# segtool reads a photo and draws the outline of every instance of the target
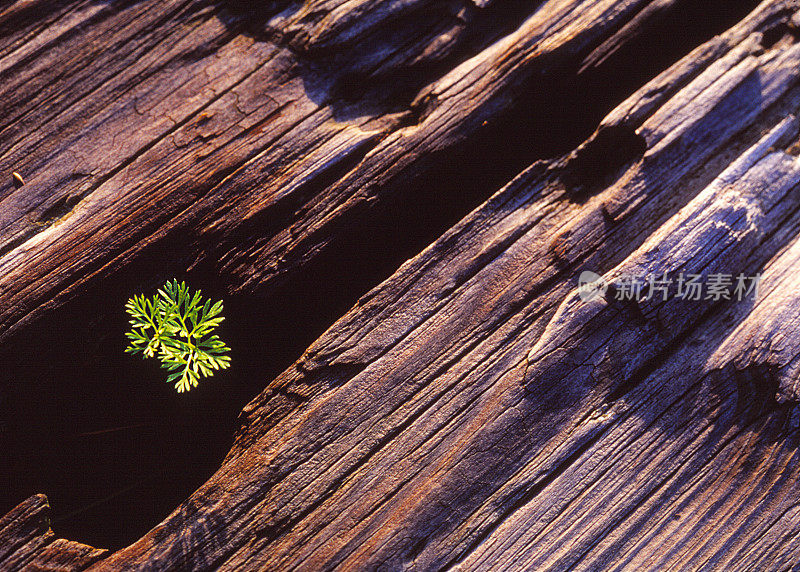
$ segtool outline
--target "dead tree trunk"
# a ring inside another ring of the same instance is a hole
[[[15,2],[0,11],[0,73],[4,78],[0,135],[0,272],[0,342],[10,371],[7,392],[25,372],[20,357],[55,324],[89,323],[102,339],[120,334],[112,317],[125,297],[179,273],[231,298],[234,308],[290,320],[282,303],[330,281],[329,313],[352,306],[312,344],[286,342],[297,359],[275,378],[255,365],[246,372],[263,390],[243,409],[232,447],[216,473],[139,540],[113,553],[58,539],[48,527],[46,499],[31,496],[0,521],[0,567],[87,569],[270,569],[786,570],[800,561],[800,512],[797,504],[800,347],[798,336],[800,233],[800,1],[728,2],[615,0],[355,2],[265,2],[258,10],[243,2],[34,2]],[[628,276],[762,276],[757,296],[627,297],[618,290]],[[613,286],[587,303],[575,288],[582,271],[591,271]],[[64,334],[65,353],[81,345],[89,325]],[[10,172],[20,172],[26,184],[14,186]],[[260,330],[249,341],[258,352]]]

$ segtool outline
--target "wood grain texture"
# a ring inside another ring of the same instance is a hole
[[[603,119],[592,136],[562,156],[533,162],[383,282],[368,292],[244,409],[233,447],[217,473],[144,538],[110,555],[69,543],[39,547],[41,498],[31,498],[0,522],[0,537],[23,538],[2,560],[56,557],[78,569],[191,569],[414,570],[787,570],[800,561],[800,513],[797,509],[798,376],[796,265],[800,232],[800,75],[800,1],[765,0],[753,12],[640,87]],[[517,28],[494,2],[270,2],[254,13],[244,4],[134,3],[119,11],[103,4],[52,5],[48,28],[17,5],[0,16],[26,25],[0,42],[0,71],[20,113],[2,125],[0,170],[20,170],[27,184],[0,190],[0,340],[9,340],[94,282],[109,279],[166,244],[177,265],[211,266],[229,292],[266,293],[341,245],[336,238],[358,224],[421,195],[450,160],[466,179],[477,148],[509,132],[535,86],[560,85],[607,60],[682,1],[553,0],[532,5]],[[582,270],[594,271],[610,282],[631,274],[764,274],[757,300],[581,300],[574,286]],[[94,53],[91,32],[113,29],[119,49]],[[371,87],[395,73],[418,77],[374,92]],[[67,72],[47,61],[59,53],[39,42],[76,60]],[[84,63],[109,57],[106,77]],[[334,67],[323,73],[308,71],[313,61]],[[420,14],[431,14],[431,26],[418,27]],[[71,32],[85,20],[89,37]],[[472,28],[489,23],[485,36]]]
[[[0,337],[73,295],[91,281],[108,277],[146,249],[157,251],[167,244],[192,266],[205,264],[224,277],[226,289],[268,292],[271,284],[323,252],[348,225],[355,224],[383,205],[403,204],[403,196],[429,191],[439,161],[461,161],[466,173],[474,171],[463,148],[478,145],[495,124],[516,116],[526,103],[520,94],[545,77],[573,73],[600,40],[635,14],[645,2],[552,2],[536,10],[519,28],[420,91],[404,110],[372,110],[336,99],[338,77],[313,72],[289,50],[236,29],[245,26],[223,7],[193,3],[134,4],[127,10],[92,3],[78,6],[49,29],[46,54],[25,66],[28,44],[0,61],[9,110],[0,167],[21,172],[28,184],[16,191],[9,181],[3,191],[0,303]],[[100,20],[92,29],[109,46],[96,61],[97,38],[70,32],[78,22],[90,22]],[[364,26],[373,27],[383,21],[367,9]],[[412,19],[404,27],[420,32]],[[430,34],[416,40],[430,45]],[[72,60],[56,59],[63,50]]]
[[[57,538],[50,528],[48,501],[44,495],[37,495],[26,500],[13,510],[0,519],[0,561],[4,570],[66,571],[85,568],[108,555],[108,551],[100,550],[81,544]]]

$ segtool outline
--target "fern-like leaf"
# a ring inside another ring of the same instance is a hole
[[[221,300],[212,304],[210,299],[203,301],[201,290],[191,294],[186,284],[173,279],[165,284],[151,299],[142,295],[134,296],[126,303],[125,308],[130,317],[131,330],[125,334],[130,343],[125,351],[132,354],[141,353],[145,357],[157,357],[161,362],[161,367],[170,371],[166,382],[173,383],[178,392],[185,392],[197,386],[200,377],[211,377],[215,371],[230,367],[230,358],[227,354],[231,349],[216,336],[210,334],[224,319],[221,315],[223,305]]]

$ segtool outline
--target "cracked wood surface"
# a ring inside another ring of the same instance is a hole
[[[338,77],[311,71],[289,49],[236,30],[245,26],[221,7],[199,3],[136,3],[121,12],[111,4],[82,3],[63,16],[65,29],[41,40],[44,56],[37,58],[35,46],[12,51],[0,62],[10,114],[1,136],[7,148],[0,159],[1,168],[21,172],[27,183],[15,190],[10,180],[1,192],[0,338],[73,295],[89,281],[108,277],[145,249],[158,250],[166,242],[193,266],[206,263],[223,276],[227,290],[265,291],[287,273],[322,252],[342,228],[383,203],[398,204],[433,171],[437,154],[459,156],[455,149],[524,105],[516,92],[532,80],[564,73],[615,27],[629,19],[644,2],[571,2],[545,4],[514,31],[426,88],[405,110],[374,114],[333,101]],[[76,25],[87,26],[94,18],[97,37],[73,34]],[[108,47],[98,55],[99,37]],[[58,60],[61,51],[71,55],[69,61]]]
[[[216,474],[143,539],[110,555],[69,542],[58,557],[75,568],[287,569],[786,570],[800,559],[797,489],[796,278],[800,213],[798,0],[766,0],[733,28],[714,37],[642,87],[608,114],[590,138],[563,157],[535,162],[359,301],[243,410],[233,448]],[[399,205],[436,176],[440,161],[470,162],[469,146],[518,119],[526,90],[601,62],[676,2],[556,1],[538,3],[517,28],[507,29],[493,2],[436,3],[439,17],[423,30],[413,23],[432,3],[319,2],[297,5],[272,2],[256,18],[240,5],[140,2],[118,11],[103,3],[52,4],[45,16],[14,4],[0,20],[21,23],[0,42],[1,61],[18,109],[3,127],[3,169],[24,172],[26,185],[1,191],[0,340],[79,294],[87,281],[106,279],[169,240],[183,265],[212,265],[229,291],[266,291],[335,245],[337,234],[378,212],[381,204]],[[587,268],[611,280],[624,274],[700,273],[763,274],[759,299],[582,303],[575,292],[576,277]],[[38,542],[62,550],[28,512],[44,510],[35,496],[0,521],[0,538],[18,539],[4,559],[13,570],[22,559],[47,558]],[[394,73],[419,74],[424,81],[403,108],[389,106],[411,83],[370,94],[371,83]],[[90,33],[102,21],[118,35],[119,50],[101,50]],[[352,60],[391,24],[398,25],[377,52]],[[104,56],[118,63],[104,77],[85,62]],[[495,26],[485,46],[470,25],[489,21]],[[77,61],[68,69],[47,62],[65,55]],[[310,72],[306,66],[317,57],[332,69]],[[370,102],[362,107],[346,99],[344,91]],[[70,33],[84,21],[90,36]]]
[[[57,538],[50,528],[49,507],[45,495],[37,495],[26,500],[13,510],[0,519],[0,537],[3,541],[0,551],[0,561],[5,569],[45,570],[82,569],[107,556],[108,551],[100,550],[81,544]]]

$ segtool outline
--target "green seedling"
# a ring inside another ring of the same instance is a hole
[[[200,290],[192,296],[185,283],[174,280],[165,284],[152,299],[140,295],[129,299],[125,307],[130,317],[131,331],[125,334],[131,342],[125,351],[132,354],[142,353],[144,358],[159,358],[161,367],[171,372],[166,382],[175,382],[175,387],[179,394],[197,386],[200,377],[211,377],[215,371],[230,367],[230,357],[225,354],[231,350],[218,336],[210,334],[224,319],[221,314],[223,308],[222,301],[212,304],[210,299],[203,302]]]

